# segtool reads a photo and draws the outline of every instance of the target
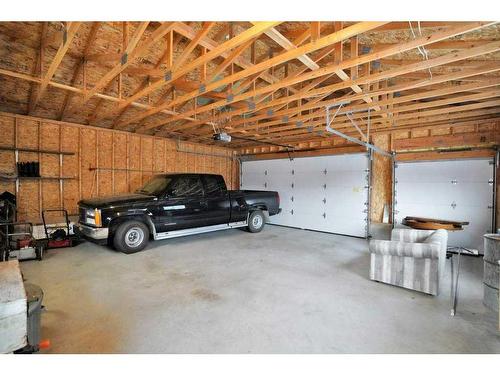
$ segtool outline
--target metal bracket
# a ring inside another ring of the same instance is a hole
[[[301,121],[297,121],[296,123],[296,127],[300,127],[299,128],[303,126],[303,122]]]
[[[234,95],[232,94],[228,94],[226,98],[226,101],[229,103],[233,101],[234,99]]]
[[[128,55],[129,54],[125,53],[121,56],[121,65],[125,65],[127,63],[128,59]]]
[[[172,79],[172,75],[171,71],[167,71],[164,76],[164,81],[168,82],[169,81]]]
[[[199,88],[199,92],[200,94],[205,92],[206,90],[206,86],[203,84],[201,84]]]
[[[347,102],[343,102],[333,105],[325,107],[326,113],[326,126],[325,128],[327,132],[332,133],[341,137],[351,142],[358,144],[374,151],[385,156],[389,157],[394,158],[394,155],[379,148],[368,142],[369,141],[370,127],[370,116],[371,108],[367,107],[368,115],[367,134],[365,136],[363,133],[357,124],[356,124],[351,116],[354,111],[343,112],[349,119],[353,125],[358,131],[366,141],[363,141],[353,137],[347,135],[339,131],[332,128],[331,125],[343,106],[350,103],[348,100]],[[331,115],[330,110],[336,108],[335,114]],[[356,110],[356,112],[361,112],[366,110]]]

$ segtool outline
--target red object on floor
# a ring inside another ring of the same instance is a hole
[[[50,348],[51,344],[49,339],[45,339],[47,340],[43,340],[39,342],[39,349],[46,349]]]
[[[67,238],[68,239],[60,240],[49,240],[48,243],[48,248],[56,248],[67,247],[71,247],[71,240]]]

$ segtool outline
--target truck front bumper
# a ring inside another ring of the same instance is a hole
[[[74,229],[75,233],[83,237],[91,240],[100,242],[107,240],[109,232],[108,228],[99,228],[93,227],[79,223],[74,225]]]

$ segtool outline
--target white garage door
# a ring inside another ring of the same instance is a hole
[[[250,190],[274,190],[280,193],[282,213],[271,217],[269,222],[281,225],[360,237],[365,237],[367,233],[367,201],[369,160],[366,154],[350,154],[318,157],[298,158],[291,161],[287,159],[264,160],[258,161],[246,161],[242,163],[241,189]]]
[[[450,232],[449,245],[456,246],[462,246],[483,251],[483,234],[492,231],[494,163],[492,159],[467,159],[463,160],[419,162],[401,162],[396,164],[395,204],[395,222],[400,224],[406,216],[415,216],[471,222],[463,232]]]

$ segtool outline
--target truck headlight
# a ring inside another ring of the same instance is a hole
[[[101,214],[101,210],[99,209],[88,209],[86,212],[86,222],[89,224],[95,225],[95,226],[99,227],[102,225]]]

